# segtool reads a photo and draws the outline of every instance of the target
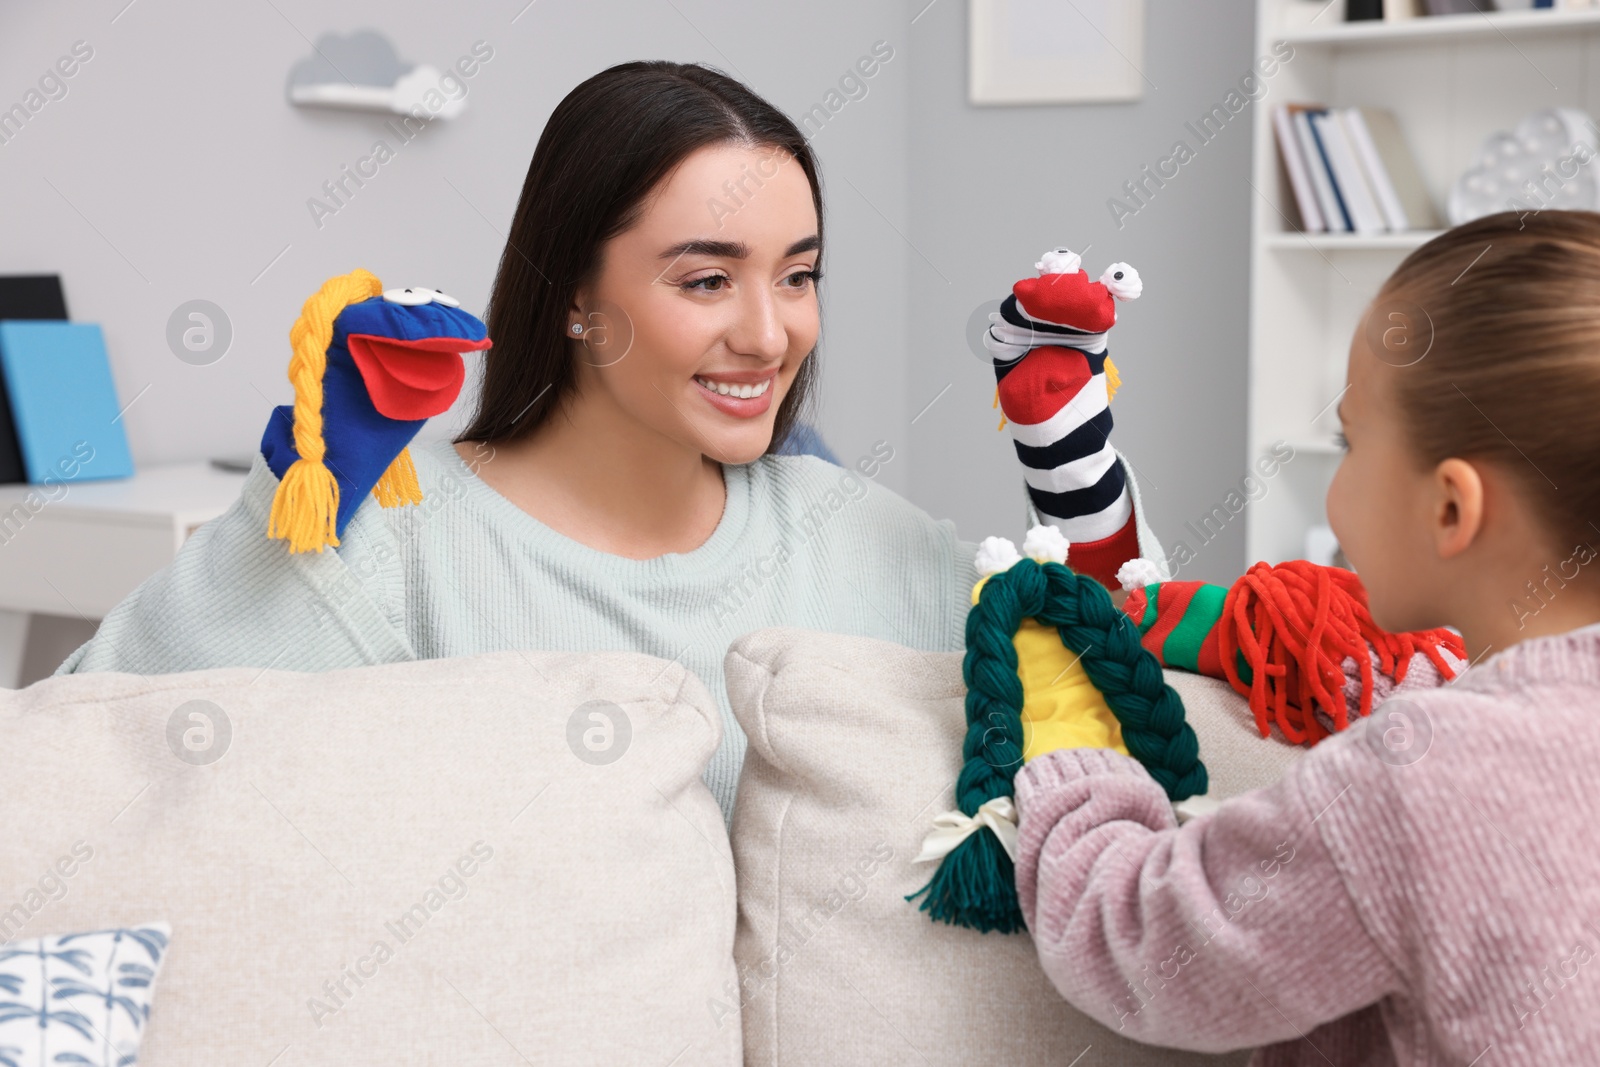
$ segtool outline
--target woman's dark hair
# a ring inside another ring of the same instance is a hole
[[[1411,252],[1385,282],[1364,323],[1367,343],[1381,359],[1402,368],[1394,373],[1394,394],[1417,459],[1430,468],[1449,457],[1495,461],[1520,482],[1558,545],[1590,544],[1600,537],[1600,430],[1594,414],[1600,409],[1600,215],[1591,210],[1502,211],[1452,228]],[[1392,325],[1414,320],[1415,334],[1404,347],[1387,345]]]
[[[507,442],[528,436],[568,398],[575,386],[574,354],[567,318],[577,289],[595,280],[604,243],[637,222],[650,191],[691,153],[706,146],[726,144],[773,148],[792,156],[804,170],[812,189],[819,243],[822,238],[823,202],[816,164],[805,137],[792,121],[733,77],[699,64],[657,60],[628,62],[611,67],[578,84],[554,109],[537,142],[492,288],[486,318],[493,346],[484,356],[483,379],[473,419],[455,441]],[[767,453],[775,453],[812,399],[816,359],[815,348],[802,363],[777,413]]]

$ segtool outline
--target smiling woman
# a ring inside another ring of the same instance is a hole
[[[158,673],[225,665],[314,670],[503,650],[633,650],[680,663],[699,676],[719,701],[724,734],[704,777],[729,820],[746,744],[723,685],[723,657],[732,640],[753,629],[781,625],[873,637],[930,652],[962,649],[977,548],[872,478],[895,444],[884,439],[845,467],[783,450],[809,405],[817,370],[824,212],[818,170],[803,135],[789,119],[727,75],[696,64],[629,62],[589,77],[554,108],[534,152],[485,314],[490,340],[473,418],[457,439],[409,448],[421,504],[381,508],[363,487],[351,488],[332,549],[296,552],[262,534],[291,454],[291,410],[277,413],[235,508],[195,532],[172,563],[122,602],[57,672],[104,670]],[[381,414],[397,377],[418,384],[399,355],[355,346],[345,384],[367,390],[345,406]],[[378,449],[374,470],[404,443]]]
[[[815,374],[824,211],[815,160],[795,124],[736,81],[706,67],[657,61],[622,64],[574,88],[547,122],[528,173],[490,301],[488,326],[496,347],[486,359],[478,412],[457,442],[494,445],[495,459],[478,474],[530,514],[573,538],[618,554],[642,559],[701,544],[723,510],[722,464],[744,464],[777,449],[808,402]]]

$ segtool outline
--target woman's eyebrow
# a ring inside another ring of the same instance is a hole
[[[665,249],[657,258],[673,259],[686,255],[704,255],[723,258],[744,259],[750,255],[750,247],[742,241],[731,241],[703,238],[697,238],[681,242]],[[780,258],[787,258],[808,251],[817,250],[820,245],[819,237],[813,234],[794,242],[788,247]]]

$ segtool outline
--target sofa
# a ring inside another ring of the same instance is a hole
[[[0,694],[0,775],[7,825],[0,837],[0,949],[50,935],[127,927],[171,932],[150,995],[138,1062],[153,1067],[318,1064],[618,1064],[687,1065],[1070,1063],[1092,1046],[1095,1065],[1243,1064],[1247,1051],[1203,1055],[1137,1046],[1064,1003],[1042,973],[1027,934],[986,934],[934,922],[904,898],[927,883],[933,865],[911,863],[936,814],[950,808],[965,724],[960,653],[932,653],[871,639],[780,627],[749,632],[726,651],[727,695],[750,742],[730,831],[700,776],[721,737],[716,703],[702,681],[677,664],[639,654],[512,651],[309,674],[241,667],[152,676],[111,673],[64,675]],[[1220,681],[1168,671],[1199,737],[1217,799],[1272,782],[1302,750],[1258,733],[1245,703]]]

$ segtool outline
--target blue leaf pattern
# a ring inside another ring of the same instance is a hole
[[[150,1014],[150,1000],[160,963],[168,945],[170,930],[164,922],[138,926],[87,931],[17,943],[0,948],[0,1067],[137,1067],[139,1042]]]

